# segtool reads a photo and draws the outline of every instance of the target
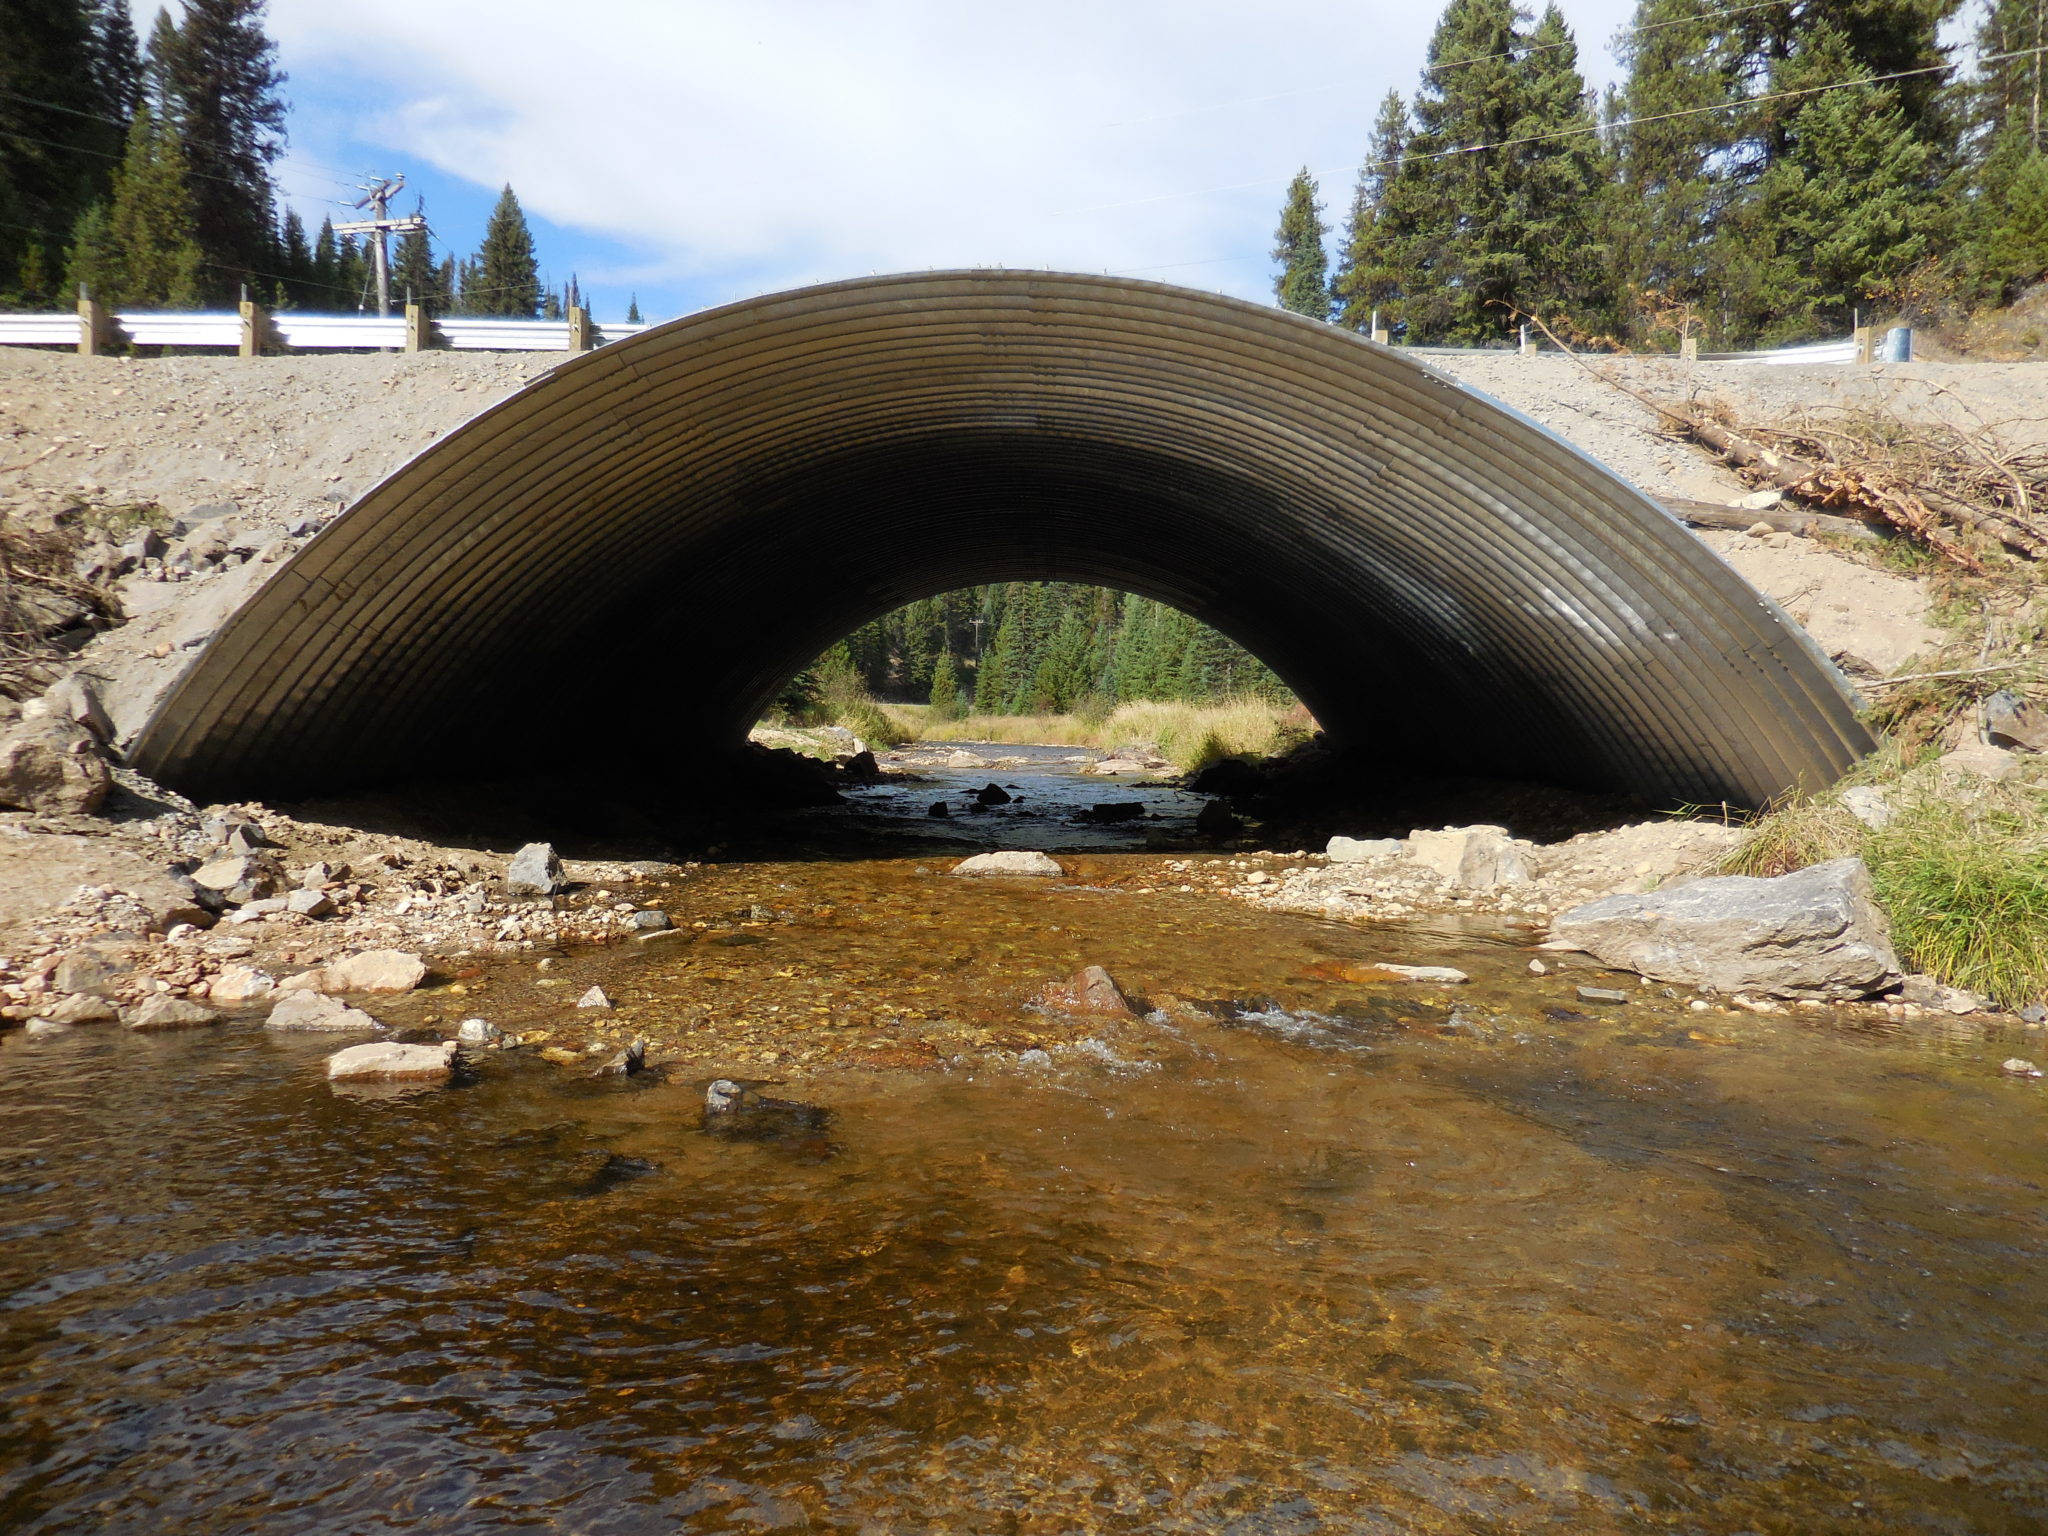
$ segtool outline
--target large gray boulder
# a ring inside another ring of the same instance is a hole
[[[1895,985],[1901,976],[1885,916],[1875,903],[1870,877],[1860,858],[1833,861],[1775,878],[1728,876],[1699,879],[1658,892],[1607,896],[1561,914],[1551,925],[1551,939],[1574,944],[1608,965],[1660,981],[1730,993],[1745,992],[1840,1001],[1865,997]]]
[[[519,849],[511,861],[506,876],[505,889],[508,894],[516,896],[549,896],[563,890],[566,884],[565,871],[552,844],[542,842],[528,844]]]
[[[0,805],[48,814],[89,814],[99,809],[111,787],[111,772],[91,731],[74,722],[46,714],[38,718],[22,720],[0,743]]]

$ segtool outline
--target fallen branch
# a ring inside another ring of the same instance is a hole
[[[1961,678],[2024,669],[2040,664],[2035,659],[1966,668],[1900,675],[1888,678],[1862,681],[1859,686],[1864,688],[1887,687],[1910,682]]]
[[[1745,532],[1761,522],[1774,530],[1801,535],[1828,533],[1868,542],[1882,542],[1884,536],[1861,520],[1802,510],[1750,509],[1685,498],[1663,497],[1660,503],[1689,526]]]
[[[17,464],[0,466],[0,473],[16,472],[28,468],[57,453],[63,444],[55,444],[46,449],[41,453],[30,459]]]

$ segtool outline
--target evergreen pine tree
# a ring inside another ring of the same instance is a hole
[[[1316,183],[1305,166],[1290,183],[1276,236],[1273,258],[1282,265],[1275,281],[1275,295],[1281,308],[1317,319],[1329,318],[1328,256],[1325,247],[1326,227],[1322,220]]]
[[[340,248],[330,216],[323,216],[322,224],[313,241],[307,282],[310,307],[330,312],[346,309],[341,273]]]
[[[75,224],[65,260],[65,285],[68,293],[88,292],[105,303],[119,303],[125,280],[120,251],[113,234],[109,209],[105,202],[96,202],[81,214]]]
[[[1989,0],[1975,40],[1979,56],[1994,61],[1983,65],[1971,89],[1973,126],[1985,148],[1994,149],[2010,134],[2017,134],[2032,150],[2048,152],[2048,0]]]
[[[626,323],[635,325],[644,323],[640,309],[637,302],[637,292],[630,299],[626,319]]]
[[[541,289],[532,236],[518,199],[509,184],[505,187],[488,221],[477,259],[476,304],[467,311],[474,314],[529,318],[535,315],[541,303]]]
[[[2048,270],[2048,153],[2035,147],[2024,120],[2016,121],[2004,131],[1976,175],[1976,194],[1968,207],[1969,233],[1964,264],[1975,296],[1982,302],[2010,303]]]
[[[420,305],[432,316],[446,315],[449,310],[449,296],[443,288],[441,269],[433,254],[430,230],[422,229],[401,234],[393,258],[390,279],[393,292],[400,299]],[[414,213],[424,222],[424,199],[416,197]]]
[[[943,721],[958,719],[963,713],[958,664],[949,650],[938,658],[933,668],[928,697],[932,718]]]
[[[1396,312],[1404,288],[1403,275],[1407,219],[1396,185],[1408,134],[1408,112],[1399,92],[1390,90],[1383,100],[1368,145],[1367,156],[1358,179],[1344,252],[1333,288],[1339,308],[1338,322],[1355,331],[1368,331],[1375,309],[1390,326],[1398,320]]]
[[[1668,328],[1671,342],[1689,324],[1723,337],[1732,321],[1715,279],[1725,262],[1729,215],[1757,173],[1757,151],[1741,143],[1743,101],[1752,64],[1746,38],[1734,28],[1742,17],[1721,17],[1689,0],[1639,0],[1632,27],[1622,34],[1619,51],[1629,73],[1614,105],[1626,126],[1612,132],[1617,145],[1616,264],[1626,295],[1629,331],[1638,342],[1653,341]]]
[[[97,113],[102,103],[96,42],[78,0],[0,0],[0,296],[19,295],[22,262],[31,243],[53,250],[92,204],[108,197],[121,148],[121,127],[68,109],[84,105]]]
[[[166,39],[167,56],[157,60],[189,164],[199,246],[209,265],[208,285],[215,299],[231,299],[240,283],[267,266],[272,254],[271,210],[276,196],[269,168],[284,146],[285,107],[279,91],[285,77],[276,67],[276,47],[263,30],[265,0],[183,0],[182,18]]]
[[[314,286],[314,260],[303,220],[295,208],[286,207],[277,240],[279,293],[279,302],[288,307],[299,309],[318,308],[322,302]]]
[[[1527,49],[1515,68],[1522,113],[1509,137],[1526,141],[1510,150],[1509,206],[1515,216],[1499,300],[1568,330],[1605,333],[1614,323],[1616,294],[1609,237],[1611,162],[1596,132],[1589,93],[1578,69],[1576,42],[1555,3],[1548,5],[1527,38]]]
[[[143,64],[127,0],[93,0],[89,12],[94,77],[102,110],[125,127],[143,101]]]
[[[145,106],[134,117],[109,216],[110,232],[119,255],[120,277],[117,297],[110,295],[106,302],[140,306],[195,308],[200,302],[202,252],[197,242],[194,201],[190,189],[189,170],[176,124],[159,123]]]
[[[1773,134],[1779,146],[1768,170],[1758,179],[1750,242],[1752,284],[1732,295],[1740,331],[1766,341],[1815,339],[1848,332],[1858,305],[1888,295],[1910,270],[1933,254],[1935,226],[1943,211],[1934,196],[1934,151],[1912,128],[1899,94],[1891,84],[1860,84],[1799,97]],[[1793,91],[1853,78],[1858,68],[1845,35],[1822,23],[1809,30],[1776,76],[1780,89]]]

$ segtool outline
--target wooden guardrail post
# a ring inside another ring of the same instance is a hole
[[[260,357],[275,344],[277,338],[271,323],[268,310],[249,299],[245,288],[239,304],[240,330],[238,353],[243,358]]]
[[[1379,309],[1375,308],[1371,311],[1370,324],[1370,339],[1378,344],[1387,345],[1390,341],[1389,331],[1381,322]]]
[[[111,314],[91,294],[90,289],[81,283],[77,303],[79,322],[78,354],[82,356],[98,356],[109,346],[113,338],[113,322]]]
[[[1694,362],[1698,360],[1698,337],[1689,333],[1681,337],[1679,356],[1682,361]]]
[[[432,324],[425,307],[415,302],[408,302],[405,307],[405,337],[404,350],[409,353],[424,351],[430,349],[432,342]]]
[[[1875,361],[1875,328],[1870,326],[1856,326],[1852,332],[1855,348],[1854,356],[1857,363],[1866,364]]]
[[[573,355],[592,351],[596,343],[595,329],[589,310],[581,305],[570,309],[568,315],[568,336],[567,351]]]

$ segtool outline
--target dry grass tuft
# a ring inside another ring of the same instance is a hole
[[[1297,705],[1280,705],[1254,697],[1209,704],[1138,702],[1122,704],[1104,716],[1090,712],[1067,715],[971,715],[955,720],[933,720],[924,706],[885,706],[904,728],[923,739],[1065,746],[1111,751],[1122,749],[1152,749],[1190,773],[1226,756],[1263,757],[1285,751],[1314,733],[1314,721]]]

